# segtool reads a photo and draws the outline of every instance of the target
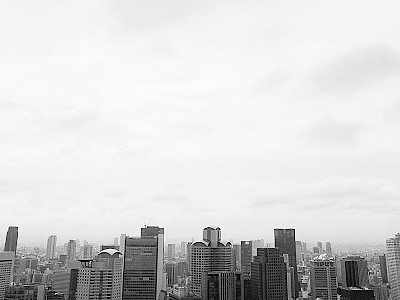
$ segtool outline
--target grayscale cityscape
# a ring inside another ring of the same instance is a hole
[[[0,0],[0,300],[400,300],[400,0],[15,0]]]

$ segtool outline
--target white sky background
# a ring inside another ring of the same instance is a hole
[[[166,239],[188,240],[201,237],[202,228],[209,225],[221,226],[223,239],[272,239],[274,227],[295,227],[298,240],[311,240],[355,242],[381,242],[400,230],[400,36],[400,1],[148,1],[3,1],[0,6],[0,197],[1,205],[0,236],[4,236],[9,225],[19,225],[20,243],[45,243],[49,234],[56,234],[61,242],[70,239],[110,242],[121,233],[137,235],[144,224],[166,227]]]

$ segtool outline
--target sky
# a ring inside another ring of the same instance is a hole
[[[297,240],[354,243],[371,242],[382,243],[399,230],[400,198],[400,36],[400,1],[295,1],[268,0],[264,1],[152,0],[24,1],[14,0],[0,3],[0,203],[1,207],[0,236],[4,236],[9,225],[19,226],[19,243],[24,244],[45,244],[49,235],[56,234],[60,242],[75,239],[110,243],[122,233],[137,237],[143,225],[164,226],[166,240],[200,239],[204,226],[220,226],[223,239],[236,241],[262,238],[273,242],[273,228],[295,228]]]

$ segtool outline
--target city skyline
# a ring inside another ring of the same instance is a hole
[[[336,245],[339,241],[357,243],[381,243],[400,230],[394,222],[400,212],[400,143],[398,137],[400,126],[400,26],[398,1],[345,1],[323,2],[315,0],[305,2],[253,1],[117,1],[59,2],[40,0],[27,3],[12,1],[3,3],[0,13],[0,31],[2,66],[0,73],[0,200],[1,204],[0,237],[9,225],[19,226],[19,244],[45,243],[50,234],[58,235],[60,242],[71,239],[85,239],[102,242],[124,233],[137,235],[137,228],[155,223],[166,229],[165,235],[168,240],[191,240],[201,226],[219,225],[225,237],[236,241],[262,238],[273,242],[273,228],[295,228],[298,240],[310,241],[327,240]]]

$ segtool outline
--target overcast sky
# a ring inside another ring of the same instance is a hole
[[[382,242],[400,230],[400,1],[270,1],[152,1],[2,1],[0,8],[0,200],[1,204],[0,235],[2,240],[9,225],[19,225],[20,244],[45,243],[49,235],[56,234],[61,242],[71,239],[86,239],[93,242],[111,242],[122,233],[138,235],[143,224],[163,226],[168,240],[188,240],[200,238],[203,226],[221,226],[223,239],[273,239],[273,228],[294,227],[298,240],[345,242]]]

